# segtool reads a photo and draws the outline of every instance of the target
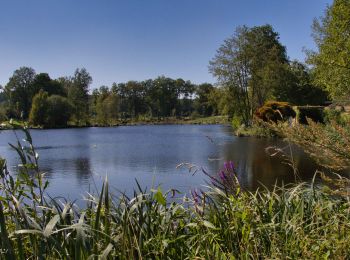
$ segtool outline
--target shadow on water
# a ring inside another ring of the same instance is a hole
[[[264,185],[270,188],[276,183],[287,183],[294,182],[293,171],[290,166],[283,164],[280,156],[271,157],[266,153],[265,148],[270,146],[285,147],[286,143],[280,140],[234,137],[230,127],[217,125],[165,125],[161,126],[130,126],[111,128],[60,129],[52,130],[32,130],[32,136],[40,156],[40,168],[47,173],[47,178],[51,181],[50,192],[54,195],[65,195],[71,198],[78,198],[92,187],[101,185],[104,178],[108,175],[110,185],[117,190],[129,193],[134,191],[136,178],[143,187],[162,186],[163,190],[174,188],[186,193],[191,189],[202,187],[205,183],[205,175],[198,172],[194,175],[188,173],[187,169],[183,168],[177,169],[177,165],[186,162],[205,168],[208,173],[214,174],[222,168],[225,161],[233,161],[239,173],[239,178],[243,186],[250,190],[254,190]],[[293,147],[293,157],[301,179],[307,181],[311,179],[317,168],[316,164],[297,147]],[[0,133],[0,154],[7,159],[10,166],[17,165],[18,159],[14,151],[8,148],[8,142],[16,142],[12,130]]]
[[[292,183],[296,180],[307,181],[311,180],[315,174],[316,170],[320,168],[312,159],[299,148],[294,145],[291,145],[281,140],[250,137],[241,137],[236,139],[232,142],[226,142],[220,151],[222,157],[224,157],[224,161],[231,160],[235,163],[239,176],[240,182],[244,187],[250,190],[255,190],[260,187],[264,186],[271,189],[276,183],[278,185]],[[283,155],[278,152],[275,156],[271,156],[272,152],[267,149],[269,147],[275,147],[283,150]],[[293,163],[296,170],[297,176],[293,169]]]

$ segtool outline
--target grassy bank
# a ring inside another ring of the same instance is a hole
[[[268,138],[277,137],[278,135],[269,125],[261,121],[255,121],[249,126],[245,126],[243,125],[238,127],[234,129],[234,133],[236,136],[243,137],[257,137]]]
[[[171,124],[175,125],[196,124],[229,124],[229,120],[228,120],[227,116],[211,116],[209,117],[198,117],[194,118],[190,117],[181,117],[183,118],[175,117],[155,118],[141,117],[137,119],[130,119],[120,120],[112,122],[106,124],[102,124],[97,122],[92,122],[91,125],[96,126],[109,126],[132,125],[160,125]]]
[[[14,146],[22,160],[19,174],[16,178],[8,173],[5,161],[1,161],[1,195],[0,200],[1,258],[8,259],[92,259],[96,258],[107,259],[231,259],[239,258],[308,259],[330,258],[345,259],[350,256],[350,203],[348,197],[329,194],[311,184],[300,184],[291,187],[277,188],[272,191],[263,190],[253,193],[241,190],[233,163],[226,163],[220,173],[211,177],[210,189],[206,192],[192,191],[191,196],[175,201],[171,198],[175,192],[163,193],[160,188],[146,192],[139,186],[133,197],[119,196],[110,192],[110,188],[107,179],[98,195],[87,195],[86,208],[80,208],[63,198],[57,199],[48,197],[45,191],[48,185],[39,169],[35,148],[31,144],[31,136],[27,133],[27,143]]]
[[[63,127],[57,127],[60,128],[89,127],[96,126],[100,127],[121,126],[146,125],[159,125],[172,124],[176,125],[195,124],[201,125],[202,124],[229,124],[228,116],[212,116],[210,117],[200,117],[196,118],[186,117],[181,118],[175,117],[155,118],[151,118],[141,117],[137,119],[129,119],[119,120],[111,122],[105,123],[95,122],[94,120],[84,125],[78,125],[71,121],[67,126]],[[23,128],[24,126],[28,126],[32,129],[41,129],[41,126],[36,126],[32,125],[27,121],[13,120],[11,121],[5,121],[0,124],[0,129],[5,130],[17,128]]]

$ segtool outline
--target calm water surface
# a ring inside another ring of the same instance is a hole
[[[190,163],[203,168],[208,172],[214,174],[222,167],[225,161],[232,160],[237,166],[240,181],[245,188],[253,190],[262,185],[269,187],[273,186],[277,181],[286,183],[293,182],[294,178],[293,172],[290,167],[283,163],[280,156],[271,157],[266,153],[265,148],[271,146],[286,147],[286,144],[278,140],[270,140],[254,138],[239,138],[232,135],[232,130],[229,126],[213,125],[166,125],[162,126],[127,126],[111,128],[94,128],[43,130],[31,130],[33,141],[40,156],[40,168],[47,173],[47,177],[50,181],[49,193],[53,196],[63,196],[73,199],[79,199],[89,190],[94,191],[96,187],[100,187],[102,181],[107,175],[110,185],[117,191],[121,191],[130,194],[136,186],[135,179],[139,181],[142,187],[154,187],[160,184],[164,191],[173,187],[185,193],[194,188],[200,188],[205,184],[206,178],[199,170],[196,174],[189,173],[186,167],[176,168],[180,163]],[[18,155],[7,145],[16,141],[14,131],[1,131],[0,136],[0,155],[8,160],[8,164],[14,172],[19,160]],[[299,149],[293,148],[293,158],[299,170],[299,174],[303,180],[311,179],[316,169],[316,165]],[[17,131],[18,136],[23,135]]]

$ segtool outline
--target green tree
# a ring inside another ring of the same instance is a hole
[[[334,0],[333,4],[327,8],[324,16],[319,19],[314,19],[313,30],[313,36],[318,49],[315,52],[309,51],[308,56],[308,63],[314,66],[313,68],[315,83],[326,88],[333,99],[348,99],[350,96],[350,0]]]
[[[212,84],[206,83],[197,86],[195,92],[196,96],[195,103],[194,105],[197,112],[201,115],[206,116],[210,116],[213,114],[214,110],[213,106],[210,101],[210,97],[211,93],[215,90],[215,88]]]
[[[217,51],[216,55],[210,62],[209,67],[209,71],[217,78],[220,85],[229,89],[232,97],[229,113],[241,119],[243,123],[249,124],[253,115],[254,110],[261,105],[272,96],[274,88],[284,81],[283,75],[280,72],[287,62],[285,47],[280,44],[278,35],[270,25],[265,25],[251,28],[245,26],[237,28],[235,34],[226,40]]]
[[[66,94],[62,84],[57,80],[52,80],[48,74],[46,73],[40,73],[36,75],[32,84],[32,91],[31,95],[33,96],[38,93],[40,89],[47,92],[49,96],[50,95],[56,94],[57,95],[65,96]]]
[[[69,79],[59,79],[66,86],[67,90],[68,98],[73,106],[73,113],[75,120],[76,125],[83,125],[87,124],[88,118],[89,91],[89,87],[92,82],[92,78],[85,68],[80,69],[76,69],[73,77]]]
[[[117,93],[116,93],[104,86],[102,86],[98,91],[97,90],[98,94],[96,101],[96,118],[98,123],[104,125],[110,124],[114,122],[118,119],[119,113],[119,99]]]
[[[270,25],[266,25],[262,26],[254,27],[248,30],[246,37],[247,42],[242,50],[248,58],[249,62],[249,71],[250,77],[249,82],[249,86],[251,97],[252,110],[254,111],[265,103],[265,101],[272,98],[273,96],[274,89],[284,84],[285,80],[285,75],[284,71],[288,63],[285,47],[279,42],[279,36]]]
[[[288,102],[295,105],[323,105],[328,97],[328,93],[321,88],[316,86],[313,84],[312,75],[309,68],[305,65],[297,61],[293,61],[286,68],[285,74],[286,72],[285,82],[279,86],[275,88],[274,96],[276,100]]]
[[[27,67],[21,67],[15,71],[7,84],[6,83],[5,90],[6,96],[8,97],[10,108],[15,116],[19,118],[19,117],[28,118],[31,107],[31,104],[33,96],[33,91],[32,89],[34,80],[36,75],[34,69]]]
[[[57,95],[51,95],[51,96],[47,98],[47,119],[45,123],[45,126],[50,127],[62,127],[67,126],[68,123],[73,111],[73,107],[67,98]]]
[[[33,98],[32,105],[29,117],[29,120],[32,125],[39,126],[45,126],[47,121],[48,97],[48,93],[44,91],[41,89]]]

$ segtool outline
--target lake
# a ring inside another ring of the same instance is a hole
[[[156,187],[160,184],[163,190],[173,188],[185,193],[192,189],[201,189],[208,178],[199,170],[195,174],[184,167],[176,167],[182,163],[189,163],[205,169],[208,173],[215,174],[222,168],[225,161],[232,160],[236,166],[242,186],[247,189],[254,190],[261,186],[271,187],[276,183],[289,183],[295,180],[292,168],[284,163],[282,157],[278,155],[272,157],[266,153],[266,147],[273,146],[284,148],[288,155],[292,155],[301,179],[306,181],[311,179],[317,167],[312,160],[299,149],[294,147],[290,150],[288,144],[279,140],[272,140],[249,137],[236,137],[232,135],[232,127],[220,125],[148,125],[146,126],[127,126],[104,128],[86,128],[43,130],[31,130],[33,142],[40,157],[39,161],[41,170],[46,172],[46,177],[50,180],[49,195],[54,196],[64,196],[70,199],[79,199],[88,191],[94,191],[100,187],[106,175],[112,188],[116,192],[125,192],[130,195],[136,186],[135,178],[144,187]],[[15,131],[8,130],[0,132],[0,155],[7,159],[10,171],[15,172],[15,168],[19,161],[17,154],[9,147],[8,143],[16,143]],[[20,131],[16,131],[17,135],[24,137]]]

